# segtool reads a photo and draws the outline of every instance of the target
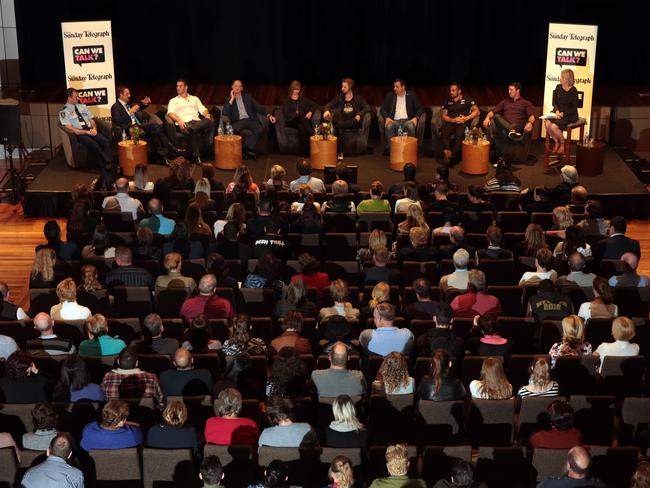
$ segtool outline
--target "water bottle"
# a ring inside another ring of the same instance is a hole
[[[397,136],[401,139],[402,139],[404,134],[401,124],[398,128],[397,132]]]
[[[226,127],[226,133],[229,135],[233,135],[233,129],[231,124],[229,122]]]
[[[470,136],[470,132],[469,127],[466,127],[465,130],[465,136],[464,140],[467,141],[469,140]]]
[[[126,131],[124,129],[122,132],[122,142],[125,142],[127,139]]]
[[[589,144],[589,132],[585,132],[584,138],[583,140],[583,144],[584,146],[588,146]]]
[[[218,127],[217,132],[218,136],[220,136],[224,134],[224,131],[222,122],[220,122]]]

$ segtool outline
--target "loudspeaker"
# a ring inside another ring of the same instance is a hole
[[[22,140],[21,135],[21,125],[19,103],[17,100],[11,99],[2,99],[0,102],[0,144],[16,146],[20,145]]]

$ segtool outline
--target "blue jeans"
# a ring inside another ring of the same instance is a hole
[[[409,119],[401,119],[399,120],[395,120],[384,127],[385,137],[385,148],[388,149],[390,144],[391,137],[396,136],[400,127],[410,136],[415,136],[416,132],[416,125]]]

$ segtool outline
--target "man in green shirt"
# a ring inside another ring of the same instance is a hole
[[[360,214],[364,212],[390,212],[390,204],[386,199],[382,199],[384,187],[380,181],[375,181],[371,184],[370,193],[370,199],[366,199],[359,203],[357,207],[357,214]]]
[[[200,466],[199,478],[203,481],[203,488],[221,488],[221,482],[223,478],[223,468],[218,456],[214,455],[209,455],[204,458]]]
[[[390,477],[375,479],[370,486],[370,488],[426,488],[426,484],[424,480],[420,479],[412,479],[408,477],[409,461],[408,453],[406,445],[402,444],[388,446],[386,453],[386,464]]]

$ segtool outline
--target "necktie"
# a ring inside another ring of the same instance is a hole
[[[129,111],[129,114],[134,122],[138,125],[140,125],[140,122],[135,113],[130,113]],[[131,106],[128,102],[126,105],[128,112],[131,108]]]
[[[78,109],[77,105],[75,105],[75,111],[77,115],[79,122],[81,125],[82,129],[86,130],[90,130],[90,127]]]

